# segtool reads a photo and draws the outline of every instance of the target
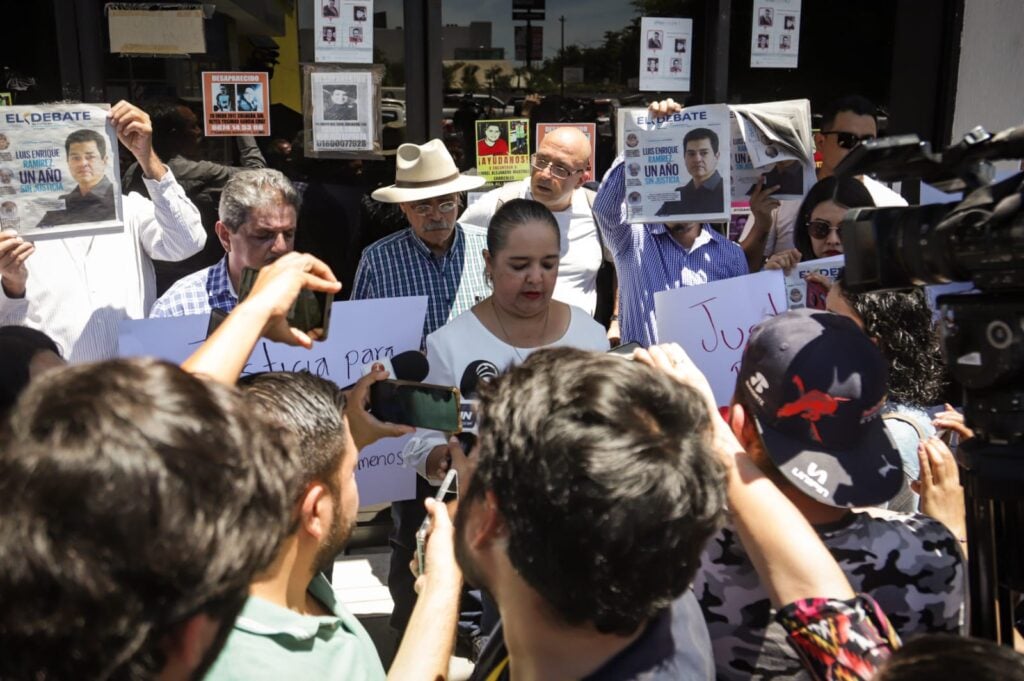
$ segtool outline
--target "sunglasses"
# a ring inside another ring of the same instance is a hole
[[[823,220],[815,220],[807,223],[808,232],[811,237],[821,240],[827,238],[832,230],[834,229],[841,240],[842,234],[841,225],[835,225]]]
[[[539,158],[537,154],[531,155],[531,166],[535,169],[542,172],[546,169],[550,169],[551,175],[557,179],[566,179],[572,175],[586,171],[582,169],[571,170],[546,159]]]
[[[850,150],[857,146],[861,142],[875,139],[875,135],[865,135],[859,136],[853,133],[840,131],[821,132],[822,135],[835,135],[838,146],[844,149]]]

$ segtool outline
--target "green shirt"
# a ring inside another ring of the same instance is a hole
[[[340,680],[351,681],[384,681],[385,672],[371,638],[355,617],[335,597],[330,585],[324,577],[318,574],[309,585],[309,593],[336,615],[332,616],[312,616],[302,615],[259,598],[250,596],[237,620],[222,652],[206,677],[207,681],[314,679],[318,681]]]

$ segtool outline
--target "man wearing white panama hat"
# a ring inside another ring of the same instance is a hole
[[[484,184],[484,178],[460,174],[451,156],[440,139],[433,139],[422,145],[407,143],[399,146],[396,156],[396,183],[372,192],[376,201],[399,204],[411,227],[381,239],[364,250],[356,273],[352,300],[427,295],[428,305],[424,328],[424,338],[490,294],[484,275],[483,251],[486,247],[486,228],[457,223],[460,193]],[[395,605],[390,624],[400,631],[404,630],[414,604],[413,578],[408,566],[415,548],[414,535],[424,516],[423,499],[431,495],[431,486],[423,477],[417,475],[417,499],[392,503],[392,514],[395,526],[391,535],[392,555],[388,583]]]
[[[399,146],[396,157],[396,183],[372,192],[373,199],[386,203],[398,203],[411,226],[370,245],[363,253],[356,273],[352,300],[427,295],[428,306],[424,329],[424,338],[489,294],[484,277],[483,250],[486,246],[486,229],[457,223],[460,193],[483,185],[485,178],[459,174],[457,167],[441,140],[434,139],[422,145],[407,143]]]

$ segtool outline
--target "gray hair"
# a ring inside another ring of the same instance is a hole
[[[219,219],[232,232],[237,232],[241,225],[248,220],[253,211],[264,206],[281,203],[293,206],[298,214],[301,203],[301,197],[286,176],[278,170],[265,168],[259,169],[243,170],[233,175],[224,186],[219,205]]]

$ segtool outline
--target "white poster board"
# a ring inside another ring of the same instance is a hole
[[[5,107],[0,118],[0,229],[17,231],[25,239],[36,240],[98,234],[123,231],[121,186],[116,132],[108,116],[109,104],[79,104],[47,105]]]
[[[786,311],[784,278],[781,270],[771,270],[696,286],[683,287],[655,294],[656,319],[659,341],[679,343],[708,379],[718,405],[723,406],[730,403],[742,354],[751,330],[765,318]]]
[[[373,62],[373,0],[314,0],[314,58],[316,62],[327,62],[368,64]]]
[[[204,11],[201,7],[190,8],[179,5],[165,8],[156,5],[145,9],[109,8],[107,12],[110,41],[110,51],[117,54],[176,55],[201,54],[206,52],[204,25]]]
[[[754,0],[753,8],[750,67],[755,68],[797,68],[798,64],[801,0]]]
[[[326,341],[315,343],[311,350],[260,339],[242,374],[270,371],[307,371],[344,387],[356,382],[362,375],[362,366],[383,357],[389,358],[408,350],[419,350],[427,302],[427,297],[402,298],[336,302],[332,305],[330,334]],[[209,320],[207,314],[181,317],[122,321],[120,327],[119,356],[153,356],[176,363],[184,361],[205,339]],[[356,475],[362,505],[415,498],[415,469],[402,466],[401,451],[408,437],[381,440],[361,451]]]
[[[728,105],[719,104],[691,107],[666,116],[652,117],[647,109],[620,109],[618,137],[621,142],[624,159],[627,222],[634,223],[728,220],[730,201],[730,154],[731,143]]]
[[[642,17],[640,36],[639,91],[689,92],[691,87],[691,58],[693,51],[693,19],[683,18],[668,18]]]

